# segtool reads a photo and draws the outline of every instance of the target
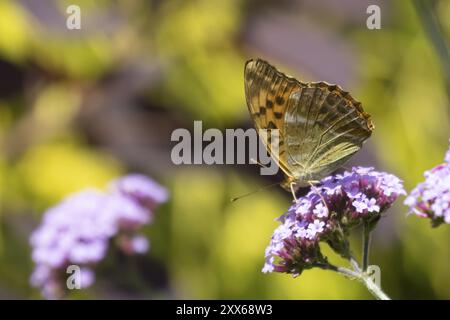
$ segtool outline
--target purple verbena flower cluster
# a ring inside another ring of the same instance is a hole
[[[447,223],[450,224],[450,147],[445,156],[445,162],[424,173],[425,181],[416,186],[405,200],[404,204],[410,207],[410,211],[420,217],[427,217],[431,219],[432,225],[435,227],[443,223]]]
[[[145,253],[149,247],[148,240],[135,232],[140,226],[150,223],[157,205],[166,201],[169,195],[166,190],[144,175],[132,174],[118,179],[111,184],[110,190],[107,194],[96,190],[85,190],[69,196],[58,204],[48,209],[43,217],[41,225],[31,235],[30,241],[32,248],[32,258],[36,265],[31,278],[31,285],[40,288],[45,298],[57,298],[63,294],[65,284],[64,277],[67,278],[66,269],[69,265],[79,265],[81,275],[80,284],[82,288],[90,286],[94,282],[95,276],[92,268],[105,258],[111,239],[115,238],[120,250],[127,254]]]
[[[401,180],[391,174],[376,171],[372,168],[355,167],[351,171],[327,177],[318,184],[314,186],[308,194],[298,199],[279,219],[282,224],[275,230],[270,243],[266,250],[266,262],[262,272],[283,272],[292,274],[296,276],[305,270],[326,262],[326,258],[320,252],[319,241],[326,241],[335,251],[344,256],[348,254],[344,239],[350,229],[366,221],[373,227],[382,215],[394,202],[400,194],[406,194]]]

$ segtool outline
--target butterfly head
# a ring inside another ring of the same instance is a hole
[[[281,182],[280,186],[287,191],[291,191],[293,188],[295,192],[300,188],[306,187],[310,185],[308,181],[300,178],[296,178],[291,176],[286,176],[286,177],[283,182]]]

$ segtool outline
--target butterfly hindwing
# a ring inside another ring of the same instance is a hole
[[[362,144],[371,134],[373,127],[368,114],[364,113],[359,103],[346,92],[337,86],[331,86],[323,82],[309,83],[307,88],[290,96],[286,111],[284,131],[288,156],[286,161],[293,172],[303,171],[303,179],[318,180],[331,173],[341,166],[355,153],[361,148]]]

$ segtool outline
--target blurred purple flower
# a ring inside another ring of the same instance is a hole
[[[144,253],[148,250],[149,246],[149,242],[146,237],[140,236],[136,236],[132,238],[130,242],[131,246],[130,247],[132,252],[139,253]]]
[[[168,199],[167,191],[145,176],[139,175],[136,181],[136,175],[122,178],[116,181],[126,181],[126,191],[105,193],[95,190],[85,190],[69,196],[55,206],[48,209],[44,215],[41,224],[33,233],[30,238],[30,243],[32,247],[32,258],[36,265],[30,280],[32,286],[40,288],[45,298],[55,298],[61,296],[64,291],[64,279],[67,266],[74,264],[80,266],[82,273],[81,287],[88,287],[94,282],[95,276],[91,268],[106,257],[111,238],[116,237],[126,241],[119,241],[119,248],[128,254],[145,253],[149,249],[149,244],[146,238],[135,233],[136,229],[151,222],[156,205]]]
[[[81,268],[81,288],[86,288],[90,286],[94,283],[95,279],[95,274],[93,270],[89,268]]]
[[[414,188],[406,199],[404,203],[410,207],[410,212],[415,214],[420,217],[427,217],[431,219],[433,228],[443,223],[447,223],[450,224],[450,147],[445,156],[445,162],[424,173],[425,181],[419,184]]]
[[[281,272],[290,273],[297,276],[304,270],[327,262],[320,252],[319,241],[325,241],[337,252],[342,255],[348,254],[345,250],[346,246],[343,242],[350,229],[365,222],[370,223],[373,228],[383,212],[387,210],[401,194],[406,194],[401,180],[390,174],[376,171],[372,168],[355,167],[350,172],[346,172],[325,178],[318,184],[305,196],[298,199],[279,219],[282,224],[275,230],[270,243],[266,250],[266,262],[262,272]]]
[[[111,185],[111,189],[135,200],[146,206],[151,210],[158,204],[166,202],[168,198],[168,193],[166,189],[161,186],[151,179],[144,175],[140,174],[130,174],[126,176],[113,181]]]

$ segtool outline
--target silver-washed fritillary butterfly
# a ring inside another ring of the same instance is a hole
[[[370,115],[364,112],[360,102],[356,101],[351,95],[338,86],[320,82],[302,82],[284,74],[268,63],[260,59],[246,61],[245,68],[245,94],[248,108],[257,130],[262,129],[269,130],[266,136],[260,135],[268,151],[285,174],[285,180],[281,185],[287,190],[293,190],[293,184],[297,187],[305,186],[330,174],[341,166],[362,147],[363,142],[370,137],[374,127],[370,119]],[[278,152],[271,153],[270,129],[279,129]]]

